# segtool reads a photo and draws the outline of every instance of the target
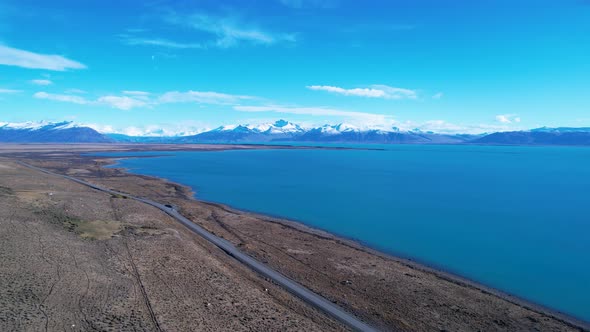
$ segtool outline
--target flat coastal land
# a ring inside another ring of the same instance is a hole
[[[16,162],[20,161],[118,191],[175,206],[185,216],[209,231],[231,242],[244,252],[328,299],[379,329],[400,331],[584,331],[589,329],[584,323],[445,273],[405,260],[376,252],[359,244],[294,222],[236,210],[226,206],[196,200],[190,188],[161,179],[130,174],[121,169],[103,167],[114,163],[112,158],[83,156],[83,152],[251,149],[270,148],[266,146],[242,145],[4,145],[0,146],[0,331],[66,330],[131,331],[286,331],[340,331],[346,328],[241,264],[158,209],[121,196],[100,192],[71,181],[27,168]]]

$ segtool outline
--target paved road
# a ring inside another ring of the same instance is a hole
[[[54,173],[42,168],[37,167],[21,162],[16,162],[21,165],[44,173],[64,178],[100,191],[116,195],[122,195],[140,202],[150,205],[159,209],[171,216],[195,233],[199,235],[218,247],[229,255],[258,273],[276,283],[304,301],[336,319],[354,330],[361,331],[377,331],[376,329],[365,323],[333,303],[296,282],[286,277],[250,256],[243,253],[232,244],[226,240],[214,235],[185,217],[172,207],[144,198],[136,197],[99,186],[90,183],[70,176]]]

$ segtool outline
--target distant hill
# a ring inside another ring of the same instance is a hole
[[[561,145],[584,146],[590,146],[590,130],[587,128],[541,128],[529,131],[501,132],[495,133],[470,141],[470,143],[500,145]]]
[[[78,126],[71,122],[48,123],[42,122],[40,123],[26,123],[22,124],[0,123],[0,142],[21,143],[110,143],[115,141],[98,132],[91,128],[82,126]]]
[[[561,133],[580,132],[590,132],[590,127],[562,127],[554,128],[546,127],[542,127],[540,128],[532,129],[531,132],[540,132],[557,133]]]
[[[347,127],[340,125],[332,126],[326,125],[321,127],[312,129],[295,138],[297,141],[320,142],[364,143],[383,144],[444,144],[463,143],[473,137],[469,135],[446,135],[416,131],[399,131],[396,127],[389,130],[374,130],[376,129],[363,130]]]

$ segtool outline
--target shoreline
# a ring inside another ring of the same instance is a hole
[[[359,240],[350,238],[332,233],[328,231],[308,225],[301,221],[291,220],[286,218],[273,216],[252,211],[234,208],[228,205],[221,203],[207,201],[195,198],[196,201],[222,209],[235,214],[248,215],[255,217],[266,222],[275,223],[292,228],[298,231],[307,233],[317,237],[333,240],[347,247],[399,263],[416,270],[435,275],[437,277],[461,286],[468,287],[493,295],[501,299],[524,308],[549,316],[569,325],[573,327],[586,329],[590,331],[590,323],[570,315],[551,308],[520,297],[490,286],[485,285],[477,281],[446,270],[444,268],[432,266],[425,262],[378,250]],[[167,182],[179,184],[168,180],[156,177],[152,177]]]
[[[393,261],[415,270],[434,275],[436,277],[460,286],[466,287],[492,295],[520,307],[548,316],[572,327],[590,332],[590,321],[586,321],[571,315],[493,287],[444,269],[444,267],[433,266],[427,263],[397,254],[384,252],[374,248],[360,240],[339,235],[323,229],[309,225],[304,222],[280,216],[271,215],[245,209],[239,209],[223,203],[204,200],[197,197],[195,191],[190,186],[161,177],[134,173],[125,167],[117,167],[117,160],[140,158],[156,158],[160,156],[130,156],[116,157],[94,156],[104,160],[109,160],[111,164],[100,166],[106,168],[119,170],[125,174],[149,178],[178,186],[184,188],[190,192],[190,199],[203,204],[221,209],[232,214],[248,216],[264,221],[277,224],[324,239],[328,239],[355,250],[361,251],[384,259]],[[189,150],[176,150],[171,152],[191,151]],[[199,150],[209,152],[212,150]],[[81,157],[93,157],[81,155]]]

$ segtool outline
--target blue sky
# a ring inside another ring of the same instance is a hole
[[[282,118],[307,125],[347,122],[358,126],[416,128],[445,132],[483,132],[550,126],[590,126],[590,0],[457,1],[421,0],[360,1],[346,0],[138,1],[62,1],[3,0],[0,4],[0,122],[49,121],[71,120],[105,130],[139,134],[161,127],[172,133],[239,123],[260,123]]]

